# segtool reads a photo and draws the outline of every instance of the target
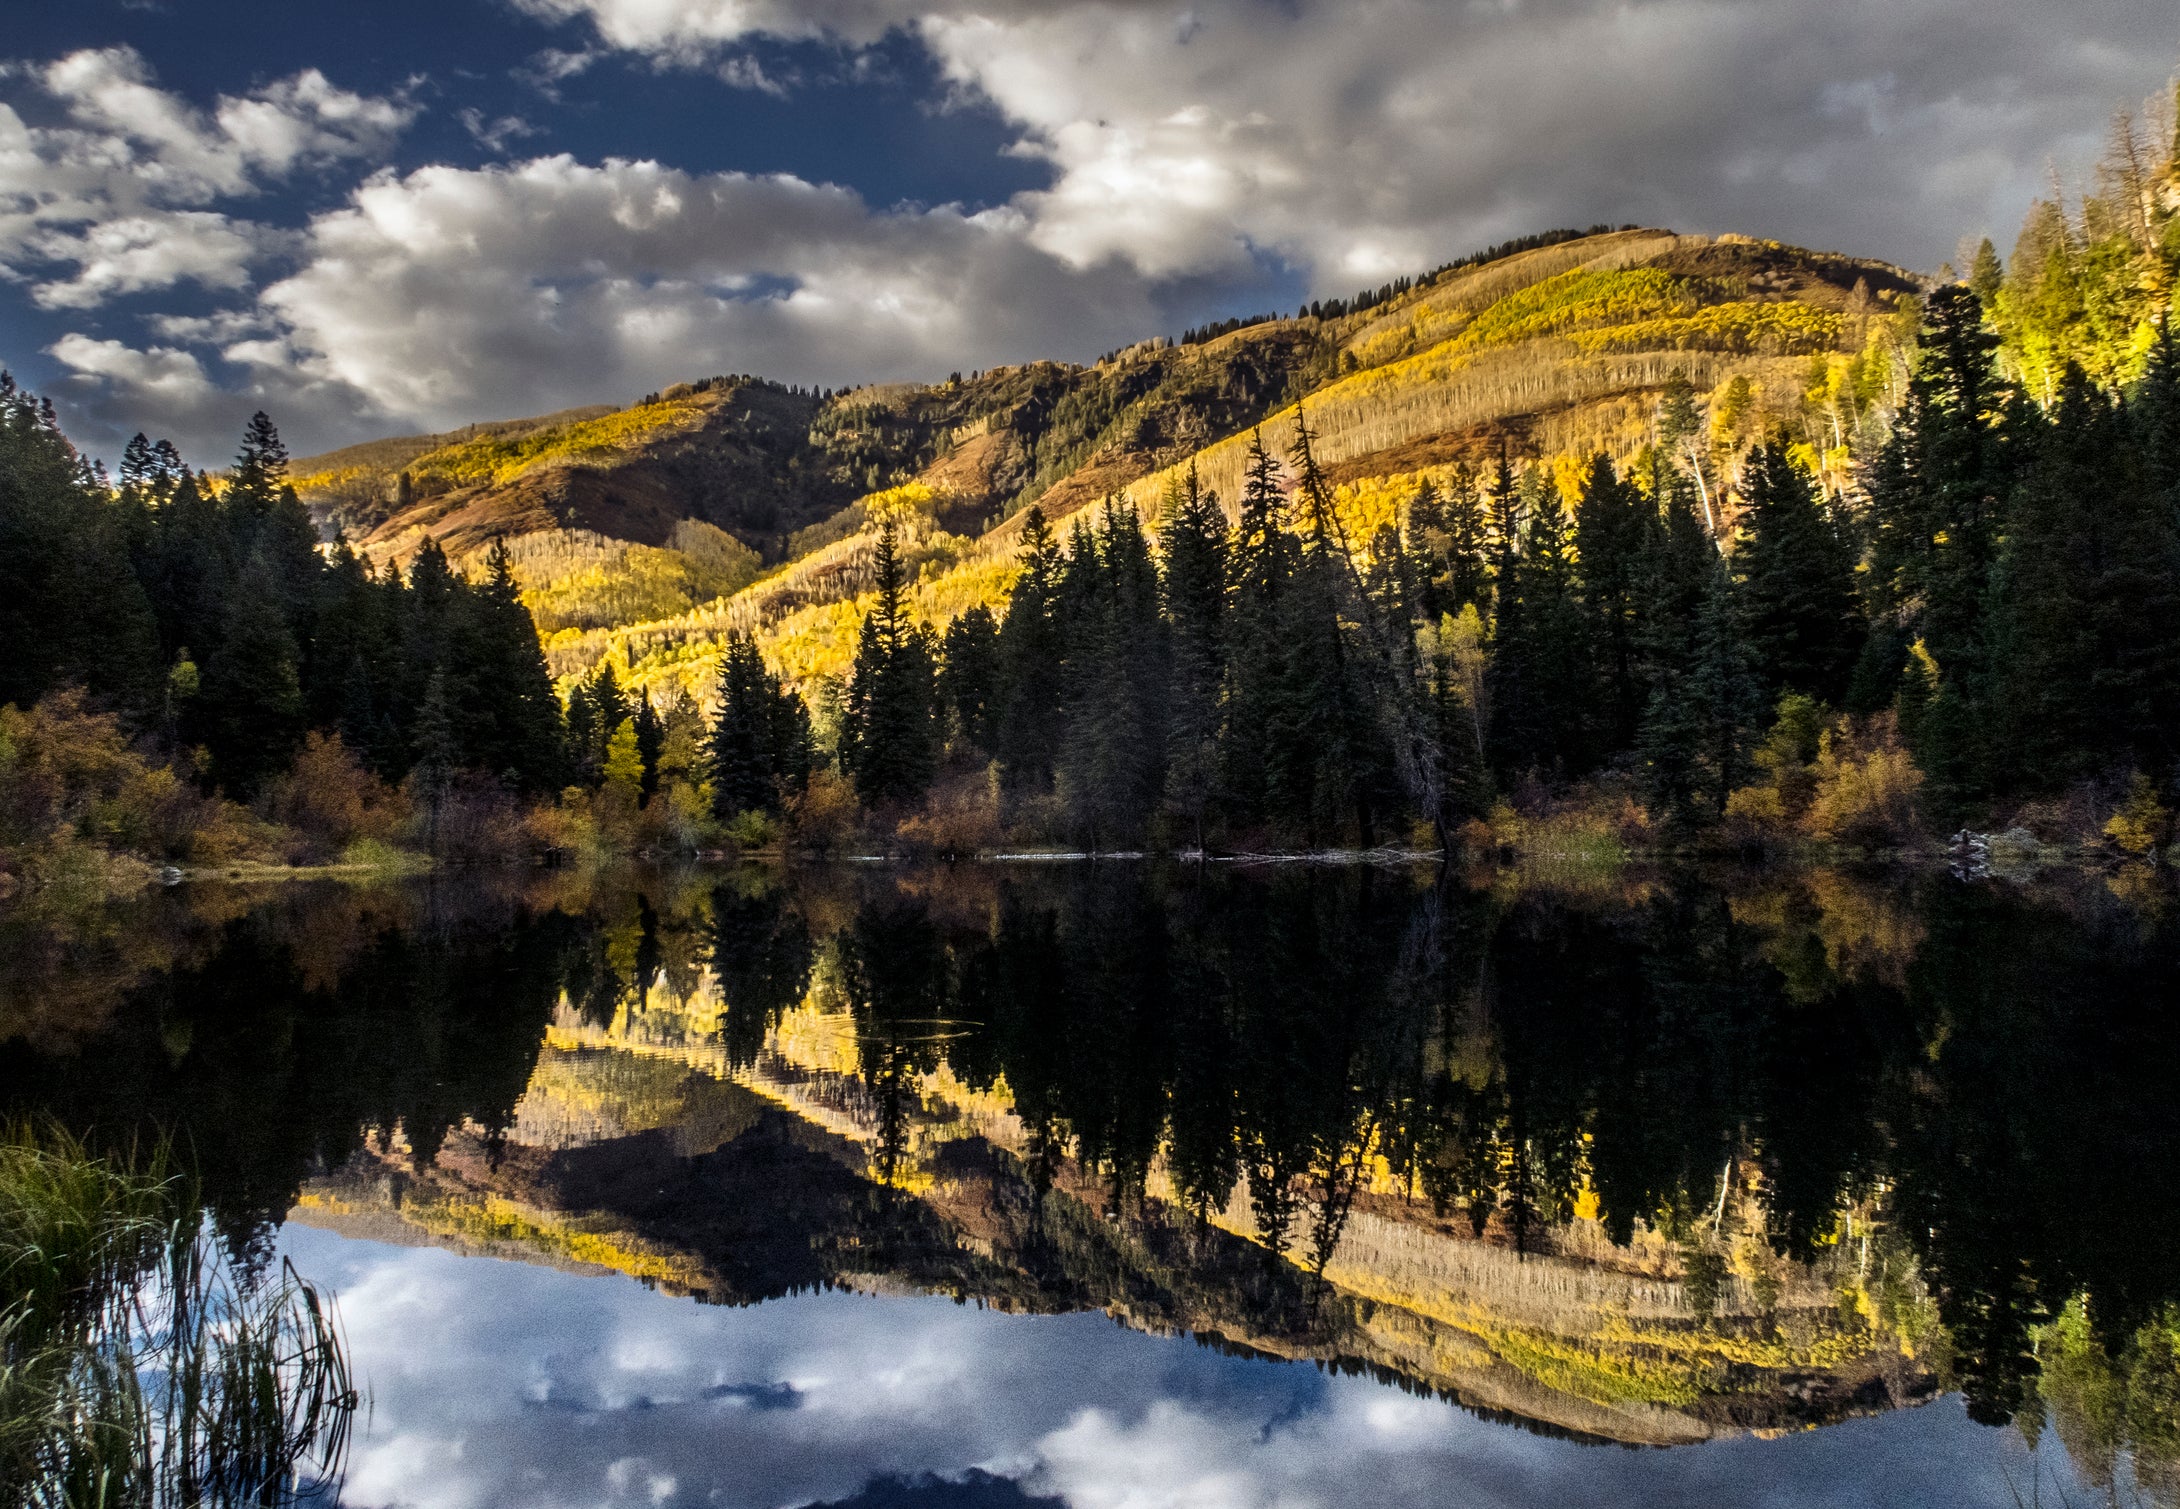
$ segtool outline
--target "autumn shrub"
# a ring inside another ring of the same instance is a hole
[[[979,770],[942,785],[931,796],[924,810],[907,818],[897,828],[898,842],[912,853],[954,858],[971,856],[998,847],[1003,835],[996,790],[987,772]]]
[[[530,819],[513,795],[494,779],[472,772],[460,772],[433,782],[423,771],[415,772],[403,790],[412,811],[401,838],[437,858],[457,863],[484,864],[501,863],[528,853],[532,850]]]
[[[772,815],[760,810],[751,809],[736,814],[724,824],[724,836],[738,850],[744,852],[762,852],[778,847],[782,826]]]
[[[1859,732],[1845,719],[1823,733],[1814,767],[1814,787],[1804,825],[1809,836],[1824,843],[1864,848],[1909,848],[1923,840],[1918,798],[1925,778],[1900,739],[1897,723],[1889,714],[1873,719]]]
[[[80,877],[96,869],[116,880],[124,873],[95,860],[100,854],[153,863],[172,861],[211,864],[271,855],[273,833],[243,808],[204,793],[172,767],[156,763],[133,745],[114,716],[91,708],[80,692],[63,689],[29,708],[0,707],[0,869],[33,887],[66,873]]]
[[[2152,857],[2171,838],[2172,814],[2160,798],[2155,786],[2145,775],[2137,771],[2132,776],[2126,796],[2102,827],[2103,835],[2123,853],[2136,858]]]
[[[288,772],[276,779],[259,803],[262,816],[287,830],[286,853],[291,862],[323,862],[368,845],[367,853],[390,849],[412,819],[410,799],[365,768],[337,734],[308,733]]]
[[[850,845],[859,831],[860,809],[851,784],[831,770],[820,770],[811,776],[804,790],[789,803],[788,818],[790,841],[796,847],[819,853],[834,853]]]
[[[1825,731],[1824,709],[1812,699],[1796,692],[1782,697],[1773,726],[1751,758],[1762,778],[1731,793],[1725,811],[1727,836],[1741,846],[1761,846],[1797,837],[1817,791],[1817,761]]]

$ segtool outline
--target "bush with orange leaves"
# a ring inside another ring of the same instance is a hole
[[[282,847],[291,863],[322,863],[342,856],[361,846],[382,850],[392,848],[412,814],[407,796],[366,769],[338,734],[308,733],[288,772],[274,782],[259,803],[263,815],[288,830]]]
[[[170,767],[153,762],[134,746],[113,715],[92,709],[78,690],[54,692],[27,710],[10,705],[0,709],[0,875],[28,887],[61,883],[63,876],[95,876],[101,885],[123,884],[132,878],[127,866],[171,861],[212,864],[270,856],[277,834],[235,804],[204,794]],[[104,862],[115,855],[125,862],[118,866]]]

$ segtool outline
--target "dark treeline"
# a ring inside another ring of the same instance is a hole
[[[1702,422],[1694,391],[1676,380],[1659,403],[1656,441],[1623,471],[1597,456],[1569,495],[1540,468],[1508,465],[1417,492],[1400,527],[1349,540],[1304,428],[1284,466],[1255,444],[1234,523],[1189,479],[1166,496],[1155,536],[1123,501],[1077,517],[1063,543],[1033,508],[1022,531],[1021,574],[1002,616],[970,611],[939,636],[908,621],[904,581],[890,531],[880,541],[877,605],[859,643],[841,747],[843,767],[871,806],[911,807],[949,774],[996,766],[1009,817],[1104,848],[1146,842],[1381,843],[1424,825],[1444,838],[1502,793],[1615,777],[1670,831],[1692,836],[1735,814],[1793,823],[1810,804],[1822,768],[1875,773],[1827,810],[1821,838],[1907,841],[1878,790],[1893,776],[1940,825],[2085,783],[2122,792],[2131,776],[2161,788],[2180,757],[2180,341],[2162,331],[2138,385],[2115,397],[2071,371],[2048,409],[2000,381],[1975,295],[1949,287],[1930,299],[1922,347],[1894,433],[1866,468],[1867,496],[1827,497],[1782,434],[1753,446],[1728,496],[1675,460]]]
[[[244,798],[287,769],[308,730],[335,732],[374,773],[395,782],[415,771],[481,770],[523,792],[556,789],[564,770],[561,713],[530,616],[519,601],[504,555],[495,553],[481,582],[466,581],[428,540],[404,574],[372,570],[341,542],[327,550],[287,479],[287,455],[269,419],[256,415],[226,478],[194,473],[170,444],[131,440],[115,480],[85,463],[60,432],[50,411],[0,377],[0,704],[28,705],[62,684],[83,685],[148,740],[169,751],[200,750],[206,782]]]
[[[944,894],[873,882],[838,944],[864,1070],[882,1114],[880,1167],[898,1156],[914,1076],[945,1064],[972,1086],[1006,1085],[1046,1172],[1063,1156],[1102,1174],[1116,1206],[1136,1200],[1160,1163],[1188,1205],[1214,1211],[1246,1189],[1265,1243],[1316,1269],[1330,1257],[1373,1154],[1419,1199],[1496,1241],[1546,1248],[1589,1190],[1608,1234],[1624,1243],[1640,1220],[1679,1244],[1692,1275],[1712,1258],[1722,1161],[1760,1168],[1770,1244],[1783,1256],[1809,1261],[1841,1238],[1840,1212],[1854,1205],[1873,1292],[1921,1274],[1950,1335],[1950,1367],[1979,1418],[1996,1421],[2034,1404],[2036,1331],[2082,1293],[2114,1353],[2176,1298],[2169,1266],[2180,1122],[2161,1086],[2178,1064],[2159,1022],[2171,925],[2104,897],[2032,899],[1935,881],[1872,895],[1780,893],[1753,910],[1688,876],[1627,907],[1413,889],[1397,878],[1320,872],[1167,885],[1133,871],[1001,884],[996,904],[950,908]],[[750,980],[722,1028],[751,1051],[799,992],[808,939],[786,894],[741,899],[732,924]],[[1929,930],[1921,945],[1842,944],[1841,925],[1885,916]]]
[[[708,965],[725,1001],[719,1031],[730,1063],[749,1064],[823,967],[854,1015],[860,1068],[877,1108],[880,1174],[907,1155],[919,1073],[945,1065],[971,1087],[1005,1087],[1030,1134],[1030,1176],[1046,1182],[1071,1158],[1127,1209],[1160,1168],[1184,1204],[1207,1212],[1246,1192],[1265,1243],[1322,1268],[1371,1169],[1385,1169],[1411,1199],[1491,1241],[1546,1251],[1586,1197],[1615,1241],[1644,1223],[1678,1245],[1692,1275],[1718,1254],[1721,1165],[1760,1171],[1764,1240],[1787,1258],[1832,1251],[1851,1207],[1873,1298],[1920,1275],[1935,1295],[1956,1376],[1979,1416],[1996,1419],[2034,1402],[2036,1330],[2085,1292],[2097,1331],[2115,1346],[2173,1303],[2180,1117],[2167,1090],[2180,1065],[2163,1019],[2174,919],[2090,887],[2033,895],[1934,878],[1867,886],[1824,873],[1729,894],[1690,875],[1665,876],[1628,902],[1412,885],[1404,875],[1321,870],[1186,876],[1104,868],[993,879],[981,872],[816,878],[813,889],[725,884],[610,893],[542,917],[438,888],[415,910],[330,888],[300,892],[189,942],[165,970],[115,982],[113,1006],[65,1052],[16,1041],[0,1054],[0,1099],[117,1137],[154,1125],[184,1138],[204,1167],[207,1195],[236,1240],[253,1240],[310,1176],[341,1164],[367,1128],[399,1128],[423,1162],[453,1128],[506,1129],[556,1002],[605,1028],[659,982],[693,999]]]
[[[194,472],[168,442],[130,441],[115,479],[79,455],[58,428],[53,411],[0,376],[0,706],[30,707],[49,694],[79,688],[156,761],[173,762],[205,789],[246,801],[260,796],[294,768],[310,734],[337,738],[353,761],[315,759],[311,779],[347,779],[346,770],[409,790],[428,824],[415,836],[433,848],[464,843],[439,821],[450,792],[501,802],[557,797],[569,786],[604,792],[599,811],[622,829],[613,839],[690,848],[707,792],[722,819],[748,809],[774,809],[800,789],[811,765],[809,715],[740,637],[725,645],[719,693],[726,723],[712,729],[685,698],[662,707],[622,685],[609,664],[574,686],[563,708],[504,549],[496,543],[467,576],[427,536],[402,568],[372,568],[340,538],[324,541],[287,479],[287,454],[269,418],[256,415],[226,476]],[[633,815],[672,785],[659,820],[634,833]]]

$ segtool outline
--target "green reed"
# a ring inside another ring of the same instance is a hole
[[[0,1131],[0,1499],[46,1509],[195,1509],[199,1506],[281,1505],[332,1492],[338,1485],[357,1397],[337,1321],[325,1297],[284,1262],[276,1275],[239,1271],[209,1232],[191,1181],[178,1172],[170,1148],[102,1158],[57,1129],[15,1126]]]

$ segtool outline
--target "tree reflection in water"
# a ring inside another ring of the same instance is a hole
[[[1957,1386],[1979,1420],[2055,1428],[2090,1475],[2129,1472],[2169,1499],[2180,1454],[2179,1040],[2166,1009],[2176,927],[2164,897],[2081,878],[2032,886],[1818,872],[1437,878],[1362,869],[975,868],[706,874],[160,896],[95,926],[22,919],[0,982],[6,1096],[101,1137],[171,1129],[193,1148],[222,1231],[247,1249],[290,1212],[373,1202],[446,1240],[552,1249],[715,1298],[757,1298],[813,1283],[896,1281],[1038,1310],[1083,1306],[1355,1366],[1584,1430],[1654,1434],[1824,1420]]]

